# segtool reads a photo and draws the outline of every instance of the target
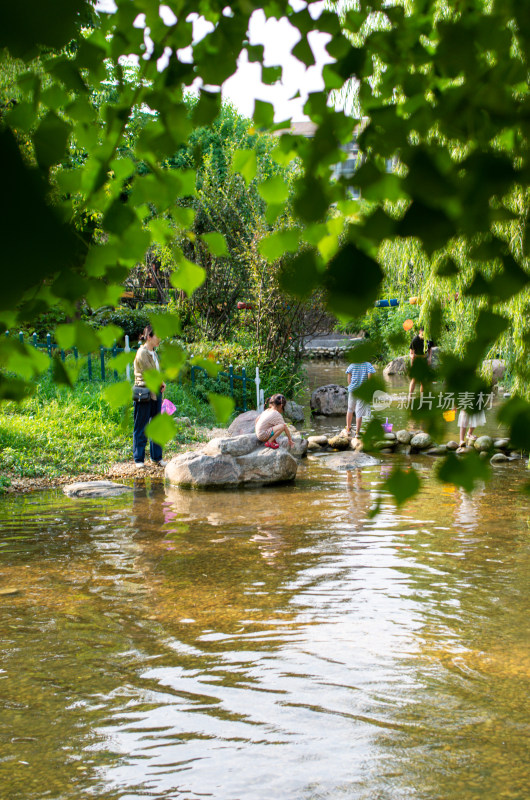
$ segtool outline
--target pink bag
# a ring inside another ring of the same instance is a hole
[[[165,413],[170,415],[174,413],[176,411],[176,407],[170,400],[166,399],[164,399],[162,403],[161,410],[162,413]]]

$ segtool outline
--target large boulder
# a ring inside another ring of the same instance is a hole
[[[329,384],[320,387],[312,392],[310,404],[311,410],[316,414],[327,416],[332,416],[345,415],[347,411],[348,399],[348,393],[346,388],[335,384]]]
[[[229,436],[237,436],[254,433],[256,420],[260,413],[258,410],[250,410],[238,415],[233,421],[229,427],[227,432]]]
[[[285,407],[285,413],[288,418],[294,423],[300,422],[304,422],[304,408],[302,405],[298,404],[291,400],[288,400]]]
[[[505,361],[500,359],[491,359],[483,361],[483,367],[490,380],[494,383],[497,383],[501,381],[505,375],[506,367]]]
[[[407,372],[410,362],[410,358],[407,356],[401,356],[394,359],[384,368],[383,373],[384,377],[395,375],[399,375],[403,376],[407,374]]]
[[[79,498],[99,498],[116,497],[133,491],[132,487],[103,480],[101,481],[95,481],[79,482],[67,485],[63,487],[63,492],[70,497]]]
[[[413,437],[413,432],[404,429],[397,431],[396,436],[397,441],[401,444],[405,444],[406,445],[410,444],[411,440]]]
[[[253,434],[214,439],[198,450],[177,455],[165,467],[165,477],[172,485],[203,488],[235,487],[245,485],[261,485],[279,483],[293,480],[296,475],[298,462],[292,453],[288,451],[288,441],[281,442],[278,449],[265,448]]]

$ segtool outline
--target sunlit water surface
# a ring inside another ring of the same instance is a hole
[[[431,458],[417,458],[414,462],[425,482],[421,494],[399,513],[385,496],[379,516],[368,518],[392,461],[358,471],[334,470],[324,456],[303,463],[295,485],[255,490],[204,493],[138,486],[132,497],[103,501],[69,500],[58,491],[0,500],[0,797],[4,800],[103,798],[113,799],[317,800],[417,800],[528,798],[530,791],[528,700],[530,654],[528,643],[530,504],[518,491],[528,475],[521,462],[496,469],[491,482],[470,496],[434,481]]]

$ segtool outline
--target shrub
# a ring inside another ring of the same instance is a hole
[[[130,340],[131,345],[136,343],[143,330],[149,323],[149,310],[145,307],[138,309],[133,309],[123,306],[115,309],[105,308],[97,310],[90,318],[89,323],[94,327],[99,328],[111,324],[121,327],[124,331],[124,335],[128,335]]]

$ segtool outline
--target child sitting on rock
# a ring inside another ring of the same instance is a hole
[[[266,447],[273,449],[278,449],[279,445],[276,440],[282,433],[286,434],[291,448],[293,443],[290,431],[282,416],[287,402],[285,397],[281,394],[274,394],[269,400],[269,408],[262,412],[256,420],[255,427],[255,432],[259,441],[264,443]]]

